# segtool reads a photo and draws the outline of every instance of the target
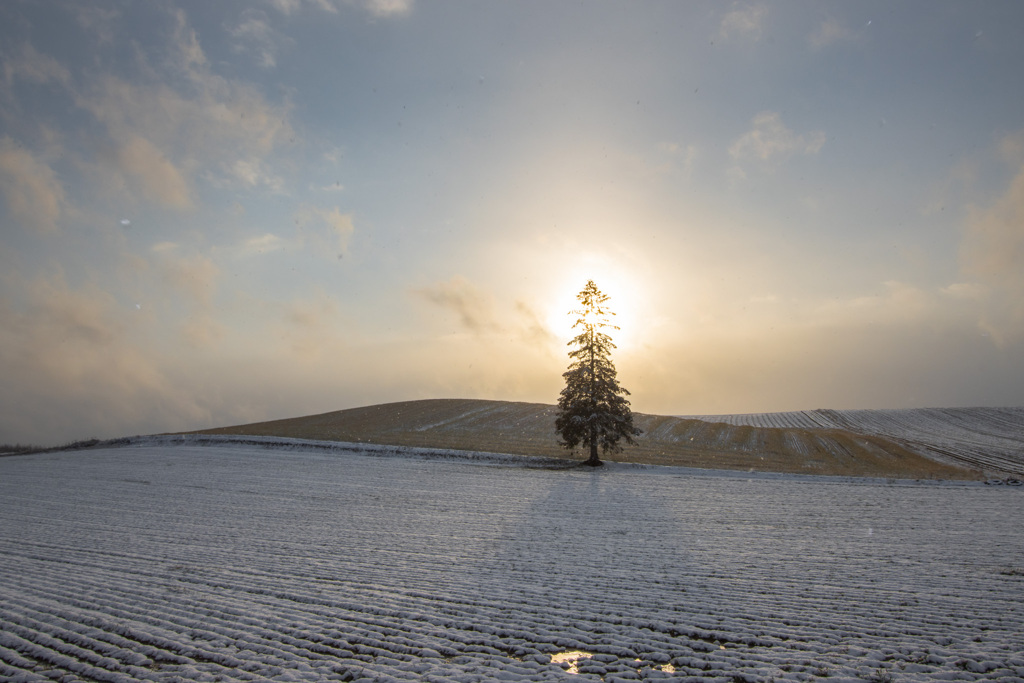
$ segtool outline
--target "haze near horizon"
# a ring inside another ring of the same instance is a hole
[[[41,2],[0,4],[0,440],[56,444],[78,438],[199,429],[420,398],[485,398],[554,404],[561,388],[575,294],[593,278],[617,313],[613,361],[637,413],[684,415],[834,409],[1024,405],[1024,88],[1024,6],[1014,2],[719,3],[715,2],[470,3],[403,0],[269,0],[208,3]]]

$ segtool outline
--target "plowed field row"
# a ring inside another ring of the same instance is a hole
[[[891,676],[896,680],[1024,680],[1019,634],[1024,630],[1024,582],[1021,490],[972,484],[887,484],[847,479],[695,474],[683,469],[648,471],[612,465],[597,471],[554,471],[397,457],[177,445],[42,454],[0,459],[0,678],[13,681],[496,680],[811,680],[848,681]]]
[[[871,410],[821,410],[772,413],[707,416],[696,418],[707,422],[763,428],[848,430],[855,433],[889,438],[917,452],[944,462],[961,463],[986,470],[1024,474],[1024,408],[952,408],[946,409]]]

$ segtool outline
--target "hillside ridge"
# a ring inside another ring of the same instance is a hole
[[[634,423],[644,431],[637,444],[605,459],[662,465],[836,475],[958,479],[1024,472],[1024,409],[924,409],[897,411],[821,411],[723,416],[668,416],[634,413]],[[448,398],[415,400],[372,405],[318,414],[203,430],[194,433],[256,435],[490,452],[549,457],[578,457],[559,447],[553,426],[557,406],[547,404],[479,399]]]

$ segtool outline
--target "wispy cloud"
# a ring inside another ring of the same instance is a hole
[[[277,64],[277,54],[283,44],[290,42],[288,38],[274,29],[266,13],[254,7],[247,7],[243,12],[236,23],[227,27],[227,31],[233,38],[233,49],[237,52],[251,55],[262,68],[274,68]]]
[[[555,336],[544,322],[542,318],[533,307],[523,301],[516,301],[516,310],[523,326],[520,337],[526,342],[535,346],[546,348],[555,340]]]
[[[522,299],[516,301],[510,309],[499,304],[490,293],[459,274],[450,279],[412,290],[415,296],[434,306],[454,314],[462,331],[470,334],[487,348],[507,342],[547,355],[556,339],[534,306]]]
[[[308,0],[309,4],[321,10],[331,13],[337,13],[338,10],[334,0]]]
[[[67,85],[70,81],[70,74],[69,70],[52,57],[38,52],[31,43],[24,43],[18,52],[12,55],[3,57],[2,64],[3,82],[5,87],[9,87],[19,80],[41,84],[50,83],[57,83]]]
[[[1002,138],[999,143],[999,155],[1005,162],[1015,166],[1020,166],[1024,167],[1024,131],[1018,131],[1018,132],[1007,135]]]
[[[65,199],[64,189],[50,166],[27,150],[23,149],[7,136],[0,140],[0,184],[7,209],[16,222],[42,232],[55,232]]]
[[[186,209],[193,207],[192,193],[182,171],[159,149],[150,141],[138,135],[130,134],[118,148],[116,157],[118,168],[123,172],[124,182],[133,189],[138,191],[148,199],[169,208]]]
[[[979,301],[985,298],[989,293],[988,287],[975,282],[957,282],[942,288],[941,293],[956,300],[967,301]]]
[[[682,145],[674,142],[666,142],[659,146],[662,152],[670,158],[670,168],[677,168],[684,178],[689,179],[692,175],[693,169],[698,156],[698,152],[697,147],[693,144]]]
[[[338,207],[334,207],[329,210],[320,212],[321,218],[330,230],[336,242],[338,253],[343,255],[347,250],[349,241],[355,230],[352,214],[342,214]]]
[[[302,0],[267,0],[268,4],[281,13],[288,15],[297,11],[301,8]]]
[[[364,7],[373,15],[377,17],[395,17],[404,15],[410,12],[414,3],[413,0],[363,0]]]
[[[803,134],[797,134],[784,124],[778,112],[765,111],[756,115],[752,121],[752,128],[733,142],[729,149],[729,153],[735,160],[754,159],[766,162],[783,160],[794,155],[816,155],[824,145],[826,139],[824,131],[813,131]]]
[[[180,327],[181,340],[190,347],[202,349],[213,347],[224,338],[226,328],[209,312],[201,312],[189,316]]]
[[[747,5],[731,10],[724,15],[719,26],[719,37],[723,39],[735,38],[740,39],[757,40],[761,37],[763,23],[768,14],[768,8],[763,5]]]
[[[214,346],[224,336],[225,328],[217,319],[215,300],[221,277],[221,269],[212,259],[204,254],[186,251],[176,244],[163,242],[153,246],[147,262],[138,265],[144,273],[152,272],[159,283],[154,300],[161,309],[164,323],[175,326],[182,342],[194,348],[208,348]]]
[[[10,291],[26,292],[26,301],[16,302],[0,296],[0,315],[5,323],[0,333],[0,367],[4,368],[5,380],[0,387],[0,432],[29,431],[26,437],[48,444],[56,438],[82,438],[92,435],[116,434],[126,424],[136,424],[140,429],[155,428],[169,419],[183,425],[206,416],[189,391],[175,386],[158,364],[159,354],[134,342],[135,319],[124,316],[123,309],[111,294],[93,284],[70,285],[59,272],[20,282],[7,273],[3,284]],[[28,418],[43,410],[48,420],[29,426]],[[82,424],[97,432],[82,434]]]
[[[267,0],[270,5],[283,14],[289,15],[298,11],[305,5],[330,13],[338,13],[339,6],[346,5],[358,7],[376,17],[383,18],[404,16],[410,12],[415,0],[304,0]]]
[[[457,275],[448,280],[413,290],[416,294],[428,302],[455,313],[462,327],[466,330],[475,334],[497,331],[501,327],[498,322],[493,298],[461,275]]]
[[[961,247],[961,260],[964,273],[990,286],[994,292],[982,324],[990,330],[997,341],[1005,341],[1024,333],[1024,166],[1022,164],[1003,195],[987,207],[971,207]]]
[[[246,255],[261,254],[274,252],[285,248],[285,241],[277,235],[270,233],[265,234],[245,240],[242,246],[242,253]]]
[[[165,281],[176,290],[186,295],[191,302],[205,308],[211,304],[220,275],[220,270],[210,258],[201,254],[185,255],[178,254],[176,249],[161,249],[154,252],[160,255],[157,263]]]
[[[950,208],[966,202],[965,198],[973,192],[978,182],[980,166],[979,159],[969,157],[957,161],[948,171],[945,177],[931,188],[925,201],[921,207],[921,212],[926,215],[938,215]]]
[[[274,192],[283,192],[285,188],[285,181],[283,177],[275,173],[267,162],[257,157],[251,157],[244,159],[237,159],[232,163],[225,163],[221,164],[222,173],[219,177],[211,174],[211,182],[219,186],[235,184],[239,184],[251,189],[262,187]]]
[[[322,364],[332,358],[337,358],[339,350],[346,347],[347,342],[341,326],[342,318],[337,302],[322,291],[316,291],[313,295],[294,299],[285,303],[281,309],[281,318],[278,329],[284,352],[297,361],[304,363],[314,362]]]
[[[68,6],[73,13],[79,25],[94,36],[101,45],[109,45],[113,43],[115,35],[115,24],[120,15],[119,10],[112,7],[105,7],[91,6],[84,3],[76,3]]]
[[[100,154],[92,163],[101,171],[109,187],[125,187],[167,207],[186,208],[194,204],[191,186],[199,173],[218,183],[280,190],[284,181],[268,171],[263,161],[285,140],[295,135],[288,121],[288,107],[270,104],[255,87],[221,77],[212,72],[197,36],[180,11],[174,14],[173,39],[165,49],[166,63],[145,65],[145,69],[156,73],[168,69],[168,77],[129,81],[108,73],[88,80],[73,88],[75,103],[103,125],[116,152],[113,165]],[[175,87],[169,84],[179,82],[184,78],[186,85]]]
[[[851,30],[844,26],[837,20],[833,18],[828,18],[818,25],[808,38],[809,43],[813,49],[818,50],[832,45],[851,42],[856,39],[856,34]]]
[[[301,239],[310,243],[320,250],[341,256],[347,253],[349,242],[355,231],[353,215],[342,213],[339,207],[323,208],[304,206],[295,214],[295,222],[301,234]]]

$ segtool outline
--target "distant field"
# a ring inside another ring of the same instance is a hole
[[[935,408],[892,410],[820,410],[777,413],[701,416],[701,420],[759,427],[844,429],[856,433],[884,436],[934,459],[992,471],[1024,473],[1024,408],[973,407],[969,408]]]
[[[1024,409],[976,409],[976,413],[947,411],[945,422],[937,411],[815,411],[752,416],[680,417],[635,414],[635,423],[645,431],[638,444],[606,459],[650,464],[795,473],[923,479],[978,479],[988,475],[1024,472]],[[543,404],[463,399],[436,399],[376,405],[309,416],[205,430],[196,433],[259,435],[479,451],[553,457],[572,457],[558,446],[553,426],[556,407]],[[981,425],[980,430],[971,431],[970,424]]]

